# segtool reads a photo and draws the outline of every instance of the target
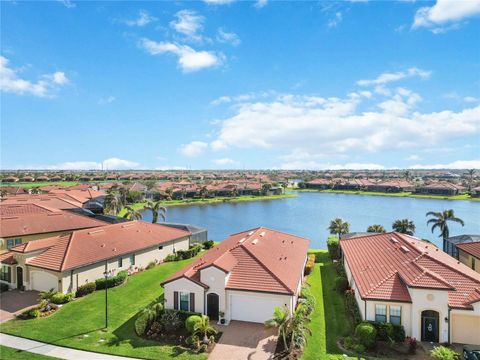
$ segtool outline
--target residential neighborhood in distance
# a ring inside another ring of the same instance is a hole
[[[171,1],[82,1],[78,0],[10,1],[0,1],[0,296],[0,359],[123,360],[127,359],[192,360],[430,360],[480,360],[480,0],[373,1],[369,0],[327,1],[219,0]]]

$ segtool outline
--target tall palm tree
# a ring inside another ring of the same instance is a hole
[[[473,186],[473,178],[476,171],[475,169],[469,169],[466,174],[469,176],[468,183],[468,187],[470,192]]]
[[[372,224],[374,225],[370,225],[367,229],[367,232],[372,233],[384,233],[386,232],[385,228],[381,225],[377,224]]]
[[[116,193],[112,192],[110,192],[106,195],[104,203],[104,210],[106,213],[115,215],[120,211],[121,205],[120,201]]]
[[[408,219],[397,219],[392,225],[392,227],[394,231],[409,235],[413,235],[415,231],[416,227],[413,221],[412,221]]]
[[[267,195],[268,191],[271,189],[272,185],[270,183],[266,183],[262,185],[262,195]]]
[[[449,236],[448,222],[455,222],[460,224],[464,227],[464,221],[461,219],[455,216],[453,208],[449,210],[445,210],[442,212],[435,212],[429,211],[431,212],[426,213],[426,216],[433,216],[427,221],[427,225],[432,225],[431,230],[432,234],[437,227],[441,231],[439,237],[442,237],[443,241],[443,249],[446,250],[446,240]]]
[[[200,198],[203,199],[207,198],[209,194],[208,188],[206,186],[202,186],[199,191]]]
[[[265,326],[270,327],[278,327],[278,336],[281,336],[284,344],[284,349],[288,349],[287,338],[288,329],[289,323],[290,318],[289,311],[286,307],[282,308],[283,307],[275,307],[274,310],[273,318],[264,322]]]
[[[126,212],[123,217],[126,219],[131,220],[141,220],[142,218],[142,214],[137,210],[131,206],[127,205],[126,207],[125,205]]]
[[[125,207],[127,204],[128,190],[127,188],[122,186],[118,189],[119,193],[119,199],[121,206],[121,207]]]
[[[144,209],[149,210],[152,212],[152,223],[157,223],[159,218],[161,218],[165,223],[166,219],[166,214],[167,210],[166,207],[162,206],[162,205],[161,201],[155,201],[157,202],[151,201],[147,201],[147,203],[144,208]]]
[[[336,218],[330,222],[330,227],[329,225],[328,229],[330,232],[330,234],[335,234],[339,237],[339,239],[342,234],[347,234],[349,231],[349,223],[344,221],[340,218]]]
[[[403,173],[405,180],[408,181],[410,179],[411,173],[409,170],[405,170]]]

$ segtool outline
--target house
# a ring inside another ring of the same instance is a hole
[[[114,275],[123,270],[127,270],[131,273],[135,272],[153,262],[161,262],[168,255],[173,253],[177,250],[185,250],[189,248],[190,233],[185,231],[164,226],[140,221],[131,222],[109,225],[93,229],[80,230],[15,246],[7,253],[0,255],[2,269],[0,281],[6,283],[12,288],[42,291],[47,291],[51,289],[64,293],[75,292],[79,286],[103,277],[105,271],[110,271]]]
[[[290,312],[294,311],[302,284],[309,243],[308,239],[261,227],[231,235],[196,261],[179,271],[161,284],[165,291],[165,308],[187,310],[206,314],[212,319],[224,318],[227,323],[231,320],[236,320],[262,323],[266,320],[272,318],[274,307],[287,307]]]
[[[106,193],[102,191],[97,191],[89,188],[85,190],[70,189],[55,189],[50,191],[51,194],[55,194],[62,198],[71,200],[79,202],[83,205],[80,207],[82,207],[96,213],[102,213],[103,211],[104,204]]]
[[[332,187],[333,183],[331,179],[315,179],[304,183],[307,189],[319,189],[324,190],[333,188]]]
[[[64,210],[78,208],[82,208],[83,204],[79,201],[72,198],[64,198],[59,195],[53,194],[43,194],[39,195],[26,195],[8,196],[2,200],[1,205],[13,205],[32,204],[36,204],[50,208]]]
[[[463,186],[445,181],[438,181],[440,182],[435,182],[425,185],[421,186],[416,189],[416,192],[420,194],[436,195],[453,196],[465,193],[467,190],[467,188]]]
[[[463,343],[480,345],[480,331],[472,331],[480,328],[480,274],[474,271],[431,244],[407,235],[393,232],[383,234],[369,235],[339,240],[343,256],[342,259],[350,286],[354,291],[362,319],[379,321],[402,325],[407,335],[422,341],[434,342]]]
[[[106,225],[106,223],[92,218],[57,209],[53,209],[35,204],[26,204],[18,205],[6,204],[0,203],[0,254],[17,245],[31,241],[54,236],[80,229],[93,228]]]
[[[480,197],[480,186],[473,188],[471,192],[473,197]]]
[[[458,260],[459,259],[457,245],[459,244],[475,242],[480,242],[480,235],[472,235],[462,234],[464,235],[460,235],[447,238],[444,242],[443,247],[443,251]]]
[[[193,244],[198,243],[202,243],[208,240],[208,232],[206,228],[204,228],[189,224],[185,224],[166,222],[162,222],[161,224],[165,226],[167,226],[179,229],[189,232],[190,232],[191,236],[190,237],[190,243]]]
[[[475,271],[480,273],[480,241],[475,242],[468,242],[457,244],[456,246],[458,250],[458,260]]]
[[[410,192],[415,190],[415,186],[411,183],[405,180],[386,180],[388,181],[383,181],[369,185],[367,188],[368,191],[379,192],[391,193],[406,192]]]

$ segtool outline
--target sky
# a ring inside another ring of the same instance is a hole
[[[480,168],[480,0],[296,2],[214,0],[181,2],[104,2],[63,0],[46,2],[1,1],[1,46],[0,69],[1,109],[1,169],[159,169],[313,169]]]

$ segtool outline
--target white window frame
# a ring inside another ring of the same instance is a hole
[[[394,317],[399,319],[399,323],[393,325],[401,325],[402,323],[402,306],[398,305],[390,305],[389,308],[389,322],[393,324],[391,318],[392,320],[392,307],[394,308],[398,308],[399,310],[399,315],[393,315]]]
[[[387,305],[381,304],[375,304],[375,321],[378,322],[385,322],[386,324],[388,317],[387,310]],[[377,312],[377,308],[380,308],[378,307],[383,307],[385,309],[384,314],[380,314]],[[377,316],[384,316],[386,320],[382,321],[377,320]]]

